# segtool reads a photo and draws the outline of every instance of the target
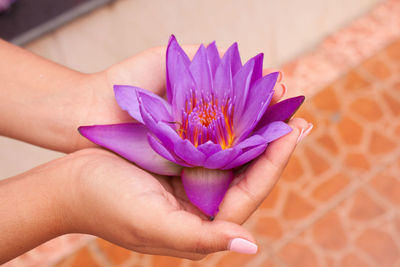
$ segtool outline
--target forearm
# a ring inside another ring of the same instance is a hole
[[[76,129],[79,125],[78,118],[85,116],[78,107],[83,102],[88,101],[90,88],[84,88],[91,85],[86,81],[90,75],[83,74],[54,63],[4,41],[0,40],[0,134],[48,148],[65,152],[73,151],[78,135]]]
[[[66,193],[66,184],[67,179],[60,179],[65,176],[65,168],[60,168],[59,160],[42,166],[41,166],[15,177],[0,181],[0,227],[1,231],[0,240],[1,247],[0,252],[0,265],[5,262],[37,246],[42,243],[66,232],[67,221],[64,215],[65,210],[64,206]]]

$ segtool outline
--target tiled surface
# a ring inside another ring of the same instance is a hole
[[[297,149],[280,181],[272,193],[246,225],[256,237],[260,250],[256,256],[248,256],[226,252],[213,255],[200,262],[194,262],[166,257],[142,255],[122,249],[98,239],[92,242],[75,254],[60,262],[57,266],[77,266],[82,262],[96,266],[292,266],[300,267],[325,266],[400,266],[400,141],[399,136],[400,124],[400,40],[398,40],[333,83],[305,102],[298,115],[306,118],[315,124],[313,132]]]
[[[391,162],[396,154],[398,143],[393,137],[400,134],[400,123],[392,125],[399,111],[398,98],[391,97],[392,91],[400,92],[400,81],[394,83],[396,71],[400,71],[399,64],[387,58],[398,58],[399,47],[392,46],[364,63],[324,89],[303,107],[302,114],[316,123],[317,127],[296,153],[288,167],[285,175],[263,206],[246,225],[257,236],[262,249],[258,256],[254,257],[231,253],[220,253],[197,263],[166,257],[151,257],[122,250],[106,242],[97,240],[62,262],[61,266],[110,266],[114,265],[129,266],[241,266],[290,266],[290,262],[300,263],[302,259],[308,267],[315,262],[330,266],[360,266],[355,263],[367,259],[370,266],[380,266],[372,261],[374,256],[364,257],[371,248],[363,248],[348,252],[348,248],[353,246],[353,239],[346,239],[346,252],[326,249],[315,245],[332,242],[325,237],[317,242],[308,231],[322,222],[316,232],[323,232],[324,224],[323,217],[340,206],[347,198],[351,199],[365,182],[368,173],[375,173]],[[296,88],[310,96],[319,90],[322,86],[378,50],[385,44],[399,37],[400,1],[390,0],[375,8],[372,12],[326,40],[313,52],[285,66],[286,80],[290,89]],[[143,48],[157,44],[155,40],[141,38],[136,47],[129,38],[121,44],[121,54],[108,55],[107,49],[91,50],[90,41],[111,47],[111,42],[103,42],[96,37],[91,41],[89,36],[98,34],[102,38],[100,33],[92,33],[87,23],[93,23],[92,28],[100,27],[106,31],[112,29],[107,19],[116,7],[112,5],[76,22],[31,44],[28,48],[55,61],[89,72],[100,69]],[[6,266],[42,266],[57,259],[62,255],[85,242],[87,237],[78,238],[66,236],[54,240],[11,262]],[[45,159],[60,155],[45,152],[32,147],[33,162],[39,160],[33,155],[38,155]],[[7,140],[0,139],[15,154],[25,149]],[[359,9],[363,10],[374,1],[359,1]],[[379,107],[370,113],[370,95]],[[77,40],[87,45],[81,51],[73,45]],[[347,234],[350,228],[340,219],[340,228]],[[221,35],[222,42],[231,42],[231,35]],[[349,11],[355,10],[356,1],[351,1]],[[286,46],[302,47],[292,40]],[[342,218],[341,213],[337,211],[331,218]],[[186,43],[192,40],[184,34],[180,33]],[[370,231],[363,236],[381,236]],[[29,159],[26,165],[19,163],[19,169],[29,166]],[[400,220],[397,214],[396,227],[400,227]],[[69,52],[65,53],[59,48],[63,45]],[[122,21],[128,25],[130,19],[125,17]],[[211,36],[201,40],[221,39]],[[132,5],[127,1],[119,1],[124,5]],[[67,36],[60,39],[56,38],[57,34]],[[322,37],[318,31],[314,40]],[[390,187],[383,183],[379,189]],[[81,34],[79,39],[75,35],[74,31]],[[140,5],[147,5],[140,1],[134,1]],[[393,113],[391,122],[387,115]],[[394,199],[397,191],[391,191]],[[79,65],[78,58],[84,59]],[[278,3],[285,5],[286,0]],[[272,43],[263,43],[269,47]]]

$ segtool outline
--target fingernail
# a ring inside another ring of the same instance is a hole
[[[258,248],[259,247],[255,244],[247,240],[240,238],[235,238],[229,241],[228,250],[231,251],[232,251],[245,254],[254,254],[257,252]]]
[[[309,123],[307,128],[301,130],[300,134],[297,140],[297,144],[302,141],[305,137],[309,135],[309,134],[313,128],[313,124],[311,123]]]
[[[285,84],[284,83],[280,83],[280,84],[282,88],[282,92],[281,99],[286,93],[287,89]]]
[[[283,72],[281,71],[279,71],[279,76],[278,74],[277,82],[281,82],[284,76]]]

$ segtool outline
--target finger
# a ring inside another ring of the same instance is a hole
[[[163,248],[189,253],[200,254],[208,254],[220,251],[230,250],[242,253],[253,254],[257,252],[257,247],[254,243],[254,239],[250,233],[241,226],[233,223],[220,220],[218,221],[212,221],[202,220],[195,215],[182,210],[177,210],[164,214],[162,224],[160,224],[157,237],[159,238]]]
[[[285,136],[269,144],[265,152],[255,161],[251,165],[243,174],[243,178],[231,187],[226,194],[220,206],[220,210],[215,219],[221,219],[241,224],[250,216],[267,196],[283,171],[291,155],[295,148],[300,135],[309,132],[308,128],[312,127],[312,124],[307,123],[304,119],[294,118],[289,123],[293,130]]]

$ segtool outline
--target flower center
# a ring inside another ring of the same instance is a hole
[[[185,109],[182,113],[182,122],[178,131],[181,137],[181,138],[190,140],[196,147],[209,141],[213,142],[216,144],[220,144],[222,149],[228,148],[233,144],[234,136],[232,127],[233,109],[232,101],[229,98],[225,103],[219,104],[214,97],[203,98],[199,100],[193,95],[190,99],[186,100]]]

